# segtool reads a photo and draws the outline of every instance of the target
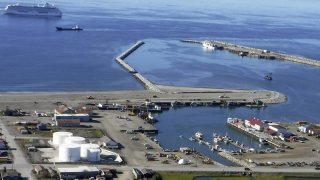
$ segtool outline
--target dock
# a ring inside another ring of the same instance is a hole
[[[236,54],[243,57],[244,56],[252,57],[261,59],[278,60],[284,60],[293,62],[303,64],[320,67],[320,60],[316,60],[303,57],[299,56],[290,55],[282,53],[275,52],[264,49],[255,48],[246,46],[229,43],[228,42],[218,41],[212,40],[214,41],[210,41],[216,49],[221,50],[227,50],[232,53]],[[203,41],[195,40],[179,40],[182,42],[189,43],[202,44]]]
[[[272,141],[265,137],[260,136],[257,134],[251,131],[249,131],[244,128],[237,126],[234,124],[230,122],[227,122],[227,126],[237,130],[244,133],[245,134],[250,136],[258,140],[261,138],[265,139],[270,145],[276,148],[281,148],[282,146]]]
[[[130,73],[143,85],[145,89],[150,90],[156,92],[162,93],[162,92],[156,85],[151,82],[146,78],[138,72],[132,67],[129,64],[124,61],[127,57],[141,46],[145,43],[143,41],[139,41],[135,43],[135,44],[115,58],[116,62],[119,64],[126,70]]]
[[[249,163],[244,160],[239,159],[231,155],[230,152],[226,151],[222,151],[217,153],[222,157],[231,161],[239,165],[244,167],[248,167],[250,168],[255,167],[255,164],[251,163]]]

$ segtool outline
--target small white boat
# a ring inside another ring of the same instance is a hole
[[[148,114],[148,118],[149,120],[153,120],[154,118],[150,112]]]
[[[209,41],[203,41],[202,44],[205,49],[211,50],[215,50],[215,47],[213,43]]]
[[[194,137],[190,137],[189,140],[191,141],[195,141],[195,138]]]
[[[217,137],[213,138],[213,142],[216,143],[218,143],[222,141],[222,137],[221,139],[218,135]]]
[[[203,138],[203,134],[200,132],[196,132],[195,134],[195,138],[201,140]]]
[[[225,144],[229,144],[230,142],[230,140],[226,139],[224,141]]]
[[[268,143],[268,141],[267,140],[263,138],[259,138],[259,142],[264,145],[267,145]]]

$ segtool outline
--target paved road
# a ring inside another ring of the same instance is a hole
[[[8,131],[6,127],[3,123],[3,119],[1,118],[0,122],[0,126],[2,130],[2,134],[3,134],[11,149],[14,149],[10,152],[12,152],[14,159],[13,164],[12,164],[1,165],[1,170],[5,165],[7,169],[11,169],[11,168],[15,169],[19,172],[21,173],[22,177],[26,177],[31,180],[33,178],[31,174],[31,168],[32,168],[31,164],[29,164],[20,148],[16,143],[14,139],[16,138],[12,136],[11,136]]]

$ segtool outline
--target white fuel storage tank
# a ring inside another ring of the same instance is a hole
[[[53,135],[53,142],[52,140],[53,145],[58,146],[61,144],[64,144],[65,139],[68,137],[73,136],[73,133],[69,132],[54,132]]]
[[[97,144],[81,144],[81,150],[80,157],[85,160],[87,160],[87,153],[88,149],[98,149],[101,147]]]
[[[71,136],[66,138],[64,143],[69,144],[84,144],[85,142],[85,138],[78,136]]]
[[[80,145],[78,144],[61,144],[59,147],[59,160],[62,162],[72,162],[79,161],[80,159]]]
[[[100,161],[100,149],[88,149],[87,152],[87,161],[92,162],[96,162]]]

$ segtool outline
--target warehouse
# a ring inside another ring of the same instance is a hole
[[[99,170],[97,167],[89,166],[91,167],[85,166],[80,166],[76,167],[60,168],[57,168],[57,170],[61,179],[68,179],[73,180],[79,178],[79,179],[84,178],[97,177],[95,176],[99,175]]]

